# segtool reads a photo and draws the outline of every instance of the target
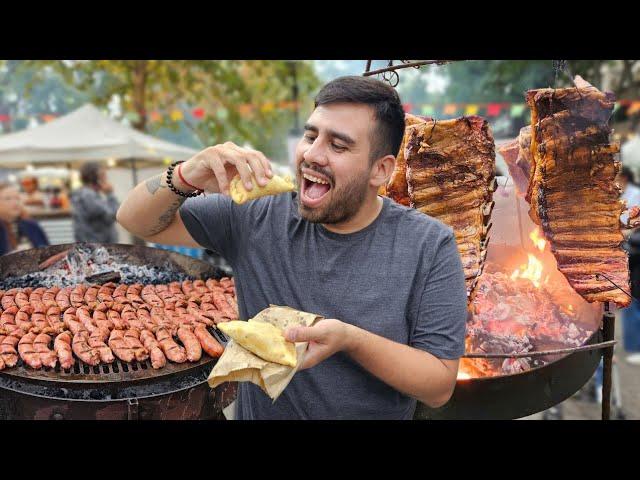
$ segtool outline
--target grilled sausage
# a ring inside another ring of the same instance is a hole
[[[64,322],[60,318],[60,309],[54,301],[54,305],[47,310],[46,317],[49,325],[53,330],[57,334],[62,333],[65,327]]]
[[[94,366],[100,364],[100,356],[98,351],[89,345],[89,334],[86,330],[82,330],[74,335],[72,342],[72,348],[73,352],[80,360],[89,365]]]
[[[123,330],[129,327],[116,310],[110,309],[107,313],[107,318],[112,322],[114,326],[113,328],[119,330]]]
[[[135,358],[134,352],[132,348],[127,344],[124,338],[124,330],[114,330],[110,334],[108,344],[112,351],[114,355],[124,362],[132,362]]]
[[[19,308],[15,302],[15,296],[13,295],[9,295],[7,291],[5,293],[1,299],[0,298],[0,303],[2,307],[2,310],[6,310],[12,307],[14,307]]]
[[[32,368],[37,369],[42,368],[42,363],[40,355],[35,349],[34,345],[34,341],[36,337],[36,334],[32,332],[29,332],[20,339],[18,343],[18,352],[21,358],[25,363]]]
[[[58,291],[58,292],[55,296],[55,300],[58,306],[61,310],[63,312],[71,306],[70,299],[70,295],[71,291],[70,287],[64,287]]]
[[[42,297],[42,301],[48,309],[52,306],[58,306],[55,298],[60,289],[60,288],[55,286],[49,288],[43,293]]]
[[[221,356],[224,351],[224,347],[207,331],[206,327],[202,325],[197,325],[194,330],[194,334],[197,338],[201,345],[203,350],[209,355],[216,358]]]
[[[166,358],[158,342],[152,332],[148,330],[143,330],[140,334],[140,339],[144,346],[149,352],[151,363],[153,368],[156,369],[163,368],[166,364]]]
[[[140,330],[134,328],[130,328],[124,332],[124,339],[126,343],[132,350],[135,356],[135,359],[142,362],[149,358],[149,353],[142,343],[140,341]]]
[[[95,310],[92,318],[94,323],[98,328],[102,328],[110,331],[114,329],[115,325],[111,320],[107,318],[107,315],[103,311]]]
[[[85,329],[81,322],[77,319],[76,314],[76,310],[74,307],[70,307],[64,312],[63,317],[63,322],[68,329],[70,330],[73,335],[77,334],[80,331]]]
[[[55,351],[49,349],[49,345],[51,342],[51,338],[48,334],[40,333],[36,337],[33,343],[33,346],[36,352],[39,354],[42,365],[54,368],[57,364],[58,357]]]
[[[186,351],[187,359],[192,362],[196,362],[199,361],[202,355],[202,348],[198,339],[193,332],[189,327],[183,325],[179,328],[177,333],[179,338],[184,346]]]
[[[0,327],[4,327],[9,324],[15,325],[15,317],[19,310],[18,306],[14,304],[3,311],[0,317]]]
[[[77,319],[81,322],[84,327],[90,334],[94,332],[98,327],[95,323],[89,311],[88,307],[84,305],[76,309],[76,315]]]
[[[19,309],[29,304],[29,297],[23,291],[21,291],[16,294],[14,300]]]
[[[95,349],[98,353],[100,361],[104,363],[112,363],[115,359],[113,353],[109,347],[105,342],[109,337],[109,330],[102,328],[96,328],[90,335],[88,340],[88,344],[91,348]]]
[[[176,343],[167,329],[163,328],[158,328],[155,333],[156,334],[156,338],[163,352],[169,361],[177,363],[183,363],[187,361],[187,358],[185,349]]]
[[[34,309],[34,313],[31,316],[31,321],[33,324],[32,332],[33,331],[36,333],[42,333],[45,329],[50,327],[49,323],[46,316],[46,312],[42,312]]]
[[[30,330],[33,326],[33,323],[31,321],[31,316],[33,313],[33,308],[30,304],[21,308],[19,312],[16,313],[15,318],[15,322],[17,326],[26,331]]]
[[[18,360],[18,352],[16,351],[16,347],[24,333],[25,332],[18,328],[5,337],[0,345],[0,355],[7,367],[12,367],[16,365]]]
[[[69,369],[74,365],[75,361],[73,357],[71,344],[72,342],[72,335],[67,330],[57,335],[54,341],[54,351],[57,353],[60,364],[63,369]]]
[[[84,296],[87,288],[84,284],[79,284],[74,287],[71,291],[70,296],[70,301],[72,306],[76,308],[80,307],[84,305]]]

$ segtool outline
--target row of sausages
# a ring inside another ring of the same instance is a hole
[[[223,348],[206,328],[221,322],[238,319],[234,280],[226,277],[219,280],[214,279],[174,282],[167,285],[116,284],[92,285],[76,285],[72,287],[29,288],[0,291],[0,370],[17,365],[19,357],[32,368],[55,367],[58,361],[63,369],[71,368],[75,362],[74,355],[86,364],[112,363],[117,358],[125,362],[150,360],[153,368],[163,368],[167,361],[179,363],[199,361],[204,351],[214,357],[221,356]]]

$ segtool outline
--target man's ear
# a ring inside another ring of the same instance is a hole
[[[372,186],[379,187],[387,184],[394,170],[396,161],[396,157],[392,155],[387,155],[377,160],[376,160],[372,168],[371,173],[370,183]]]

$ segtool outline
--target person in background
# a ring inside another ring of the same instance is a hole
[[[16,251],[49,245],[48,239],[45,233],[36,221],[27,219],[20,193],[17,187],[10,183],[0,180],[0,256]]]
[[[617,179],[617,182],[621,189],[622,193],[620,199],[625,201],[628,209],[634,206],[640,206],[640,188],[634,181],[634,176],[632,171],[628,166],[623,166]],[[620,220],[625,224],[627,223],[629,214],[626,210],[620,217]],[[627,229],[623,229],[623,233],[627,238],[631,230]]]
[[[22,199],[23,203],[28,210],[30,207],[41,208],[45,206],[45,200],[43,195],[39,190],[38,179],[35,177],[24,177],[21,181],[21,185],[23,190]]]
[[[631,305],[621,311],[623,327],[623,344],[625,351],[629,353],[626,359],[627,363],[634,365],[640,365],[640,301],[633,299]],[[633,173],[629,167],[623,166],[618,179],[618,183],[622,190],[621,199],[626,201],[627,208],[634,206],[640,206],[640,188],[634,182]],[[623,223],[626,223],[628,218],[628,212],[624,212],[620,218]],[[627,229],[622,231],[627,238],[633,230]]]
[[[640,117],[636,117],[633,127],[635,134],[624,143],[621,147],[620,154],[622,165],[628,168],[632,172],[633,176],[632,182],[635,183],[636,179],[640,180]]]
[[[117,243],[118,235],[116,228],[116,214],[119,208],[119,204],[113,193],[113,188],[106,178],[106,170],[99,163],[91,162],[83,165],[80,170],[81,179],[83,186],[72,193],[71,197],[73,225],[75,241],[82,242]]]
[[[621,315],[623,326],[623,344],[625,351],[629,353],[625,360],[630,364],[635,365],[640,365],[640,304],[637,300],[633,299],[630,306],[621,310]],[[634,206],[640,206],[640,187],[635,184],[633,172],[629,165],[624,165],[615,181],[620,187],[622,193],[620,199],[626,201],[627,208]],[[602,396],[603,370],[602,360],[595,374],[595,400],[601,404]],[[625,225],[628,220],[628,210],[622,213],[619,220]],[[625,238],[629,237],[633,230],[622,228],[622,232]]]

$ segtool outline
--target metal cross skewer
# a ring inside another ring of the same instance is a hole
[[[596,273],[596,279],[600,280],[602,278],[598,278],[601,277],[605,279],[613,285],[613,286],[622,291],[622,292],[633,300],[639,300],[634,297],[628,292],[618,285],[605,275],[601,273]]]

